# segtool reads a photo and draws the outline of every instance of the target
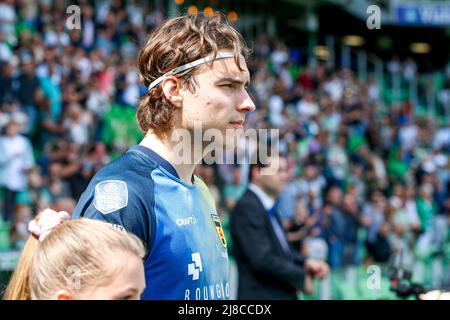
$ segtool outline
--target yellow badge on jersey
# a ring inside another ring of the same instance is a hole
[[[216,231],[222,244],[225,248],[227,248],[227,244],[226,239],[224,234],[219,216],[215,214],[211,214],[213,221],[215,225]]]

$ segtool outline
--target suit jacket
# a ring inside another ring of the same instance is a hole
[[[264,299],[293,300],[297,299],[296,290],[303,288],[305,272],[303,266],[304,258],[292,251],[288,254],[284,251],[275,232],[268,213],[255,193],[249,189],[237,203],[231,215],[230,229],[233,242],[233,246],[239,274],[238,299],[250,299],[259,300]]]

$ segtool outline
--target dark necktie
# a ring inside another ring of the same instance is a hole
[[[292,255],[289,244],[287,240],[286,235],[282,226],[280,223],[278,215],[277,203],[275,203],[275,204],[268,212],[274,231],[283,250],[286,254],[287,256],[291,257]]]

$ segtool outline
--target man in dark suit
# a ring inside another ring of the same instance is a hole
[[[328,265],[323,262],[304,258],[292,250],[290,246],[275,204],[276,199],[286,184],[287,180],[287,160],[283,157],[273,157],[267,166],[263,166],[260,161],[250,166],[248,189],[243,196],[237,203],[231,215],[231,232],[239,274],[238,293],[238,299],[270,299],[293,300],[297,299],[297,291],[306,289],[311,290],[311,278],[316,277],[323,278],[328,272]],[[277,172],[272,174],[264,174],[264,170],[268,172]]]

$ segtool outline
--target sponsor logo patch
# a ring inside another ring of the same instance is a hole
[[[176,224],[179,226],[193,225],[196,224],[196,218],[193,216],[189,217],[180,218],[176,219]]]
[[[192,280],[199,280],[200,272],[204,271],[203,270],[200,252],[196,252],[191,255],[193,263],[188,264],[188,275],[192,276]]]
[[[222,244],[225,247],[223,248],[227,248],[227,244],[226,239],[224,234],[219,216],[215,214],[211,214],[211,216],[215,225],[216,231]]]
[[[127,206],[128,200],[128,192],[126,183],[124,181],[114,180],[107,180],[99,183],[95,186],[94,203],[94,207],[99,211],[104,214],[108,214],[112,212],[116,211]]]

